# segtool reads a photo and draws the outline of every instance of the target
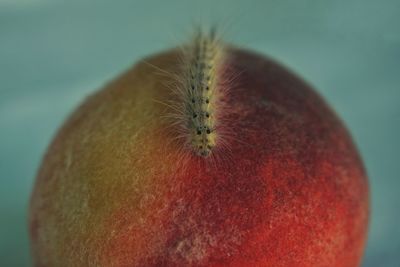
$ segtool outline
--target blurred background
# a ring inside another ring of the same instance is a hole
[[[198,1],[172,0],[168,1],[96,0],[0,0],[0,266],[30,266],[29,246],[26,222],[28,201],[36,172],[48,144],[58,128],[69,113],[89,94],[145,56],[185,41],[194,25],[218,23],[227,40],[271,56],[292,69],[314,86],[327,100],[347,124],[359,148],[369,174],[372,197],[372,213],[368,243],[363,263],[364,267],[400,267],[400,176],[400,48],[400,0],[297,1],[293,0],[225,1],[206,0]]]

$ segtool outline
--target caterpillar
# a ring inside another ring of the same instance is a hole
[[[219,107],[223,93],[221,86],[221,67],[223,66],[225,54],[225,47],[222,41],[217,37],[214,28],[208,34],[198,30],[191,43],[186,46],[183,51],[182,68],[181,96],[182,105],[183,111],[183,125],[186,129],[186,143],[196,155],[203,157],[207,157],[211,155],[218,144],[221,137],[218,129],[221,109]]]

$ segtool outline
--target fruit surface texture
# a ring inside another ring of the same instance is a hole
[[[369,209],[368,183],[361,159],[344,125],[322,98],[298,77],[277,63],[258,54],[213,42],[204,37],[188,50],[173,49],[145,59],[84,101],[61,128],[48,149],[38,173],[30,205],[29,225],[32,251],[35,266],[115,266],[150,267],[168,266],[353,267],[359,266],[366,240]]]

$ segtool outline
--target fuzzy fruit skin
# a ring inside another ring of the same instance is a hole
[[[169,95],[165,85],[169,78],[147,64],[141,63],[86,100],[63,126],[50,146],[38,174],[30,206],[30,237],[35,266],[235,266],[352,267],[359,266],[366,239],[369,209],[369,200],[367,178],[359,156],[345,127],[323,100],[304,82],[276,63],[253,53],[232,48],[228,53],[227,68],[238,75],[230,90],[228,105],[230,110],[227,128],[232,130],[231,152],[219,155],[220,164],[210,167],[201,159],[193,157],[187,162],[183,171],[179,160],[182,153],[178,143],[170,142],[171,133],[164,118],[165,107],[152,99],[167,99]],[[179,59],[178,51],[169,51],[146,60],[151,64],[168,71],[173,71]]]

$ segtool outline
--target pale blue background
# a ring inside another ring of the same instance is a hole
[[[393,0],[381,1],[363,0],[333,1],[289,1],[285,0],[267,1],[166,1],[86,0],[0,0],[0,266],[29,266],[29,253],[26,226],[26,208],[34,176],[46,146],[63,120],[84,97],[142,57],[183,41],[195,23],[218,22],[228,40],[270,55],[288,65],[312,84],[324,95],[348,125],[360,149],[370,176],[372,195],[372,218],[368,246],[363,267],[400,266],[400,178],[399,145],[400,131],[400,1]]]

